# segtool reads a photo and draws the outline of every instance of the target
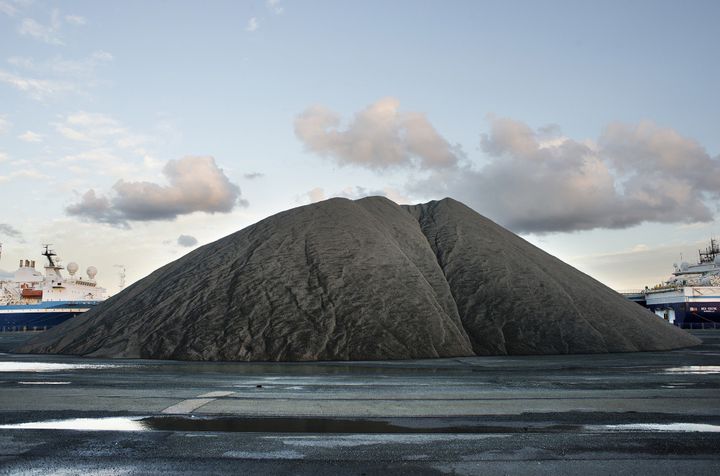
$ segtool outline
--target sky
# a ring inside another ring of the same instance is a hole
[[[64,261],[99,268],[98,281],[114,294],[119,288],[120,265],[126,269],[127,285],[186,253],[283,210],[329,198],[383,195],[399,203],[418,203],[452,196],[536,245],[615,289],[636,289],[667,279],[675,262],[697,260],[697,251],[720,234],[720,52],[717,30],[720,1],[642,1],[341,1],[80,1],[0,0],[0,277],[15,271],[19,258],[40,260],[41,244],[50,243]]]

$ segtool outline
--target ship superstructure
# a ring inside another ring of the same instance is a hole
[[[42,254],[47,260],[43,273],[37,270],[35,260],[20,260],[18,269],[14,273],[12,278],[0,281],[0,331],[44,330],[88,310],[106,298],[106,290],[98,286],[96,280],[97,270],[93,265],[87,268],[85,278],[77,275],[79,267],[75,262],[69,262],[66,268],[62,266],[56,254],[49,245],[45,245]],[[65,277],[63,273],[65,269],[70,276]]]
[[[720,245],[716,239],[711,239],[708,247],[704,250],[699,250],[699,261],[695,264],[690,264],[686,262],[675,264],[671,278],[662,284],[651,289],[647,287],[642,293],[644,300],[644,305],[659,316],[680,327],[713,327],[720,326]]]

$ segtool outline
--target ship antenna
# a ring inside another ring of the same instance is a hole
[[[44,256],[48,259],[51,268],[52,267],[56,267],[56,265],[52,258],[53,256],[57,256],[55,252],[49,248],[52,244],[45,244],[41,245],[44,246],[44,250],[42,254]]]

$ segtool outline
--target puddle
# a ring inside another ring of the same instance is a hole
[[[696,387],[698,383],[690,382],[668,382],[662,385],[661,384],[661,388],[674,389],[678,388],[683,389],[687,389],[690,387]]]
[[[258,460],[269,460],[288,459],[295,460],[304,458],[304,454],[297,451],[289,450],[282,450],[280,451],[257,452],[249,451],[229,451],[224,453],[223,457]]]
[[[4,362],[0,362],[0,372],[50,372],[71,370],[75,370],[119,368],[124,366],[113,364],[72,364],[56,363],[34,362],[25,362],[8,361]]]
[[[667,424],[653,423],[647,424],[630,424],[608,425],[591,425],[584,427],[591,430],[627,432],[720,432],[720,425],[703,424],[695,423],[671,423]]]
[[[666,373],[679,374],[709,375],[712,374],[720,374],[720,366],[685,366],[681,367],[676,367],[664,369]]]
[[[258,390],[296,390],[303,390],[307,387],[303,386],[297,385],[283,386],[285,385],[266,384],[264,383],[260,384],[251,383],[249,384],[239,384],[233,385],[233,388],[243,389]]]
[[[300,436],[288,435],[280,436],[274,435],[262,437],[269,440],[280,440],[286,446],[336,449],[378,445],[391,443],[396,444],[422,444],[443,443],[448,441],[447,435],[433,434],[356,434],[354,435],[335,435],[331,438],[315,435],[306,435]],[[509,434],[457,434],[452,437],[453,441],[477,441],[481,439],[492,439],[513,437]]]
[[[618,432],[720,432],[720,425],[693,423],[646,423],[607,425],[537,425],[489,424],[458,419],[419,418],[407,419],[365,419],[229,417],[209,418],[170,416],[159,416],[145,417],[132,417],[84,418],[0,425],[0,429],[22,429],[100,431],[173,431],[194,433],[251,432],[277,434],[332,434],[349,435],[342,438],[361,438],[361,442],[349,439],[348,445],[369,444],[377,440],[371,435],[408,435],[414,437],[445,434],[466,435],[507,435],[525,433],[563,433],[587,431]]]
[[[344,419],[316,418],[254,418],[232,417],[210,418],[190,418],[173,416],[160,418],[152,417],[145,420],[146,425],[155,430],[178,431],[244,432],[291,433],[371,433],[431,433],[435,432],[460,433],[471,431],[466,427],[424,428],[414,428],[384,420]]]
[[[490,425],[458,420],[439,420],[435,418],[393,419],[361,419],[241,417],[201,418],[192,416],[188,417],[172,416],[143,417],[82,418],[0,425],[0,429],[38,429],[92,431],[169,431],[192,432],[245,432],[305,434],[483,434],[536,433],[578,431],[581,427],[577,425],[548,425],[542,426]]]
[[[66,381],[19,381],[18,384],[23,385],[68,385],[72,382]]]
[[[60,430],[95,431],[146,431],[149,429],[142,423],[142,417],[126,418],[128,417],[110,417],[106,418],[85,418],[62,420],[55,420],[4,425],[0,425],[0,429],[27,429]]]
[[[241,388],[261,383],[265,388],[278,387],[290,388],[321,387],[327,388],[338,387],[364,387],[373,388],[389,386],[394,387],[398,385],[397,380],[390,379],[386,376],[375,376],[371,379],[360,378],[355,381],[350,381],[344,378],[340,378],[333,376],[324,375],[319,377],[265,376],[258,377],[257,381],[240,383],[233,386]],[[415,387],[424,387],[438,385],[435,383],[428,383],[411,381],[406,384]],[[388,379],[386,382],[378,379]]]

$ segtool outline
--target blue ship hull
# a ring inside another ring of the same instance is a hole
[[[86,311],[99,303],[97,302],[78,302],[59,301],[55,302],[46,302],[38,304],[24,305],[0,306],[0,332],[28,331],[37,330],[45,330],[57,325]]]
[[[667,303],[646,305],[652,312],[660,315],[672,309],[674,316],[674,324],[683,328],[702,328],[707,327],[716,328],[720,326],[720,300],[716,301]]]

